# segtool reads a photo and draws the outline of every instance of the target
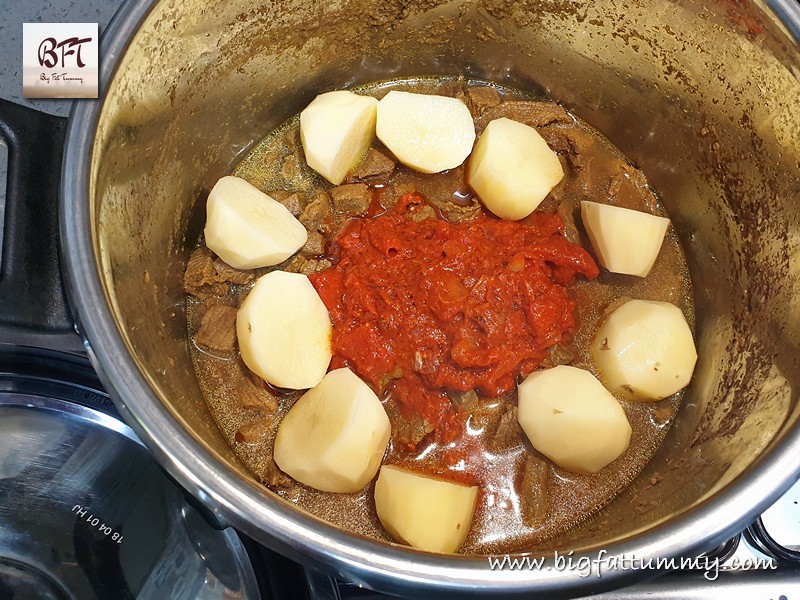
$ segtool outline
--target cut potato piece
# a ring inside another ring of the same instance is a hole
[[[391,432],[389,419],[378,397],[360,378],[346,367],[329,372],[317,386],[310,390],[297,401],[283,419],[278,429],[274,449],[274,460],[283,471],[301,483],[322,491],[344,493],[355,492],[364,487],[376,474],[388,444]]]
[[[307,163],[314,170],[336,186],[342,183],[348,171],[356,166],[360,158],[375,138],[376,111],[378,102],[374,97],[361,96],[349,91],[332,91],[318,96],[300,113],[300,133]]]
[[[206,224],[204,232],[207,247],[217,254],[225,263],[237,269],[245,270],[279,264],[291,256],[307,242],[307,230],[284,206],[243,179],[232,176],[224,176],[216,183],[208,196]]]
[[[629,445],[632,430],[626,415],[618,400],[589,372],[575,367],[563,365],[549,369],[537,371],[528,376],[518,387],[518,421],[534,448],[565,469],[579,473],[595,473],[623,454]]]
[[[273,385],[284,388],[295,389],[311,388],[321,382],[331,360],[331,339],[332,327],[328,311],[308,278],[303,274],[274,271],[258,279],[239,310],[237,317],[237,335],[240,351],[245,364],[255,373]]]
[[[476,143],[469,165],[467,180],[485,206],[498,217],[510,220],[522,219],[534,211],[565,174],[559,159],[536,130],[529,126],[506,118],[500,118],[490,122]]]
[[[422,173],[436,173],[460,166],[471,152],[475,138],[474,125],[470,111],[462,100],[441,96],[391,91],[378,103],[376,133],[379,138],[401,163]]]
[[[591,347],[591,354],[605,384],[613,391],[626,397],[638,400],[659,400],[670,396],[688,385],[697,359],[697,355],[691,330],[682,312],[677,306],[665,302],[630,300],[616,309],[607,317],[599,329]]]
[[[581,201],[581,213],[583,223],[600,264],[611,272],[646,277],[650,271],[658,255],[670,221],[666,218],[630,209],[587,201]]]
[[[455,552],[463,543],[468,533],[475,509],[478,487],[464,485],[432,477],[393,466],[382,466],[375,487],[375,504],[380,521],[392,537],[415,548],[432,552],[449,553]]]

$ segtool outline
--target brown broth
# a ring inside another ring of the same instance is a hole
[[[501,415],[516,403],[515,396],[478,400],[471,409],[463,412],[469,434],[483,450],[467,459],[471,464],[455,465],[478,472],[483,482],[472,527],[461,552],[469,555],[513,551],[554,538],[596,512],[622,490],[643,469],[663,439],[683,398],[681,393],[656,403],[621,400],[633,431],[629,449],[610,465],[594,475],[578,475],[557,467],[533,450],[519,429],[515,440],[498,445],[492,436]],[[578,217],[581,200],[600,201],[667,216],[645,179],[608,141],[576,118],[571,123],[550,125],[551,131],[571,130],[580,146],[579,158],[564,158],[565,177],[538,210],[557,211],[565,218],[568,238],[591,248]],[[195,370],[208,405],[220,428],[239,458],[262,481],[269,480],[273,440],[280,420],[301,393],[295,392],[276,394],[279,408],[273,417],[256,408],[243,408],[237,394],[237,383],[249,375],[237,353],[227,355],[203,350],[193,343],[203,312],[203,302],[190,295],[188,299],[188,330]],[[595,281],[580,281],[569,290],[577,302],[578,327],[570,350],[575,354],[572,364],[597,374],[587,349],[607,310],[626,298],[666,301],[680,306],[693,326],[692,292],[685,257],[675,232],[670,228],[654,268],[647,278],[616,275],[603,270]],[[311,194],[316,190],[333,187],[305,166],[299,140],[297,116],[267,136],[240,162],[233,172],[269,194],[278,190]],[[324,493],[296,483],[274,490],[277,494],[319,517],[353,532],[391,541],[376,516],[372,495],[374,483],[354,494]],[[401,167],[381,182],[384,199],[405,191],[420,191],[438,206],[454,202],[463,205],[472,201],[461,167],[442,174],[424,175]],[[488,85],[456,78],[380,82],[355,90],[380,97],[392,89],[453,95],[471,85]],[[539,498],[546,499],[535,519],[523,522],[519,491],[522,463],[527,455],[546,463],[540,469]],[[436,459],[447,449],[423,441],[413,454],[390,443],[384,463],[414,465],[436,471]],[[238,307],[250,285],[232,285],[230,293],[215,299]],[[255,422],[259,436],[246,442],[236,441],[237,430]],[[515,90],[497,88],[505,100],[541,100]]]

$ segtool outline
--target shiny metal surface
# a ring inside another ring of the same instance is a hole
[[[800,483],[797,483],[777,502],[761,515],[760,519],[765,530],[775,543],[786,549],[796,552],[800,558]]]
[[[77,105],[71,116],[62,181],[62,231],[71,297],[96,365],[123,415],[171,474],[227,522],[290,556],[321,564],[346,578],[387,591],[415,593],[419,586],[456,597],[465,591],[554,597],[601,591],[649,574],[611,569],[599,580],[583,579],[577,571],[555,569],[554,551],[574,551],[574,558],[629,554],[642,558],[700,554],[740,530],[790,486],[800,471],[800,430],[797,426],[800,377],[800,58],[797,46],[758,4],[691,0],[628,0],[621,2],[383,2],[371,0],[257,2],[233,0],[210,9],[204,1],[177,2],[129,1],[108,28],[101,51],[103,100]],[[204,194],[248,146],[308,102],[317,92],[389,76],[463,73],[507,85],[544,90],[602,132],[643,169],[660,194],[687,251],[695,287],[700,363],[678,420],[651,464],[615,501],[566,536],[530,550],[531,556],[549,558],[546,569],[492,571],[484,557],[436,556],[352,536],[293,508],[259,485],[234,457],[211,420],[195,380],[186,344],[181,278],[187,256],[202,227]]]
[[[0,597],[78,599],[132,598],[153,599],[242,599],[259,597],[246,554],[235,532],[213,530],[186,502],[178,488],[169,481],[130,429],[118,420],[91,409],[49,397],[0,390]]]

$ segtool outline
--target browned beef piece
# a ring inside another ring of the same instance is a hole
[[[434,208],[426,204],[418,207],[413,210],[406,213],[405,217],[411,221],[418,222],[428,219],[433,219],[437,218],[437,214]]]
[[[260,475],[262,480],[270,489],[280,489],[290,487],[294,485],[294,481],[278,467],[274,460],[268,460],[264,468],[264,472]]]
[[[405,209],[406,211],[404,215],[405,218],[414,222],[419,222],[428,219],[434,219],[438,216],[436,211],[433,206],[421,199],[406,203]]]
[[[332,263],[326,259],[321,259],[307,258],[303,256],[297,255],[289,261],[285,268],[287,272],[301,273],[308,276],[331,267]]]
[[[347,182],[358,182],[373,177],[390,175],[396,167],[395,162],[380,151],[372,148],[368,149],[364,158],[360,165],[348,175]]]
[[[224,304],[214,303],[208,307],[203,317],[198,331],[194,339],[198,346],[215,351],[230,352],[234,350],[236,339],[236,330],[235,326],[237,311],[235,307]]]
[[[281,174],[285,180],[290,181],[294,180],[301,173],[302,165],[305,163],[299,159],[295,154],[288,154],[283,160],[281,170]]]
[[[247,444],[254,444],[265,440],[273,428],[276,416],[270,415],[249,423],[242,425],[235,434],[235,441]]]
[[[548,348],[548,355],[540,365],[541,368],[551,368],[556,366],[569,364],[573,362],[575,358],[575,352],[567,346],[557,344]]]
[[[447,220],[451,222],[458,223],[471,220],[477,217],[482,211],[482,206],[476,196],[472,197],[468,204],[457,204],[453,202],[449,202],[445,204],[436,204]]]
[[[547,486],[550,474],[550,467],[546,461],[527,452],[522,461],[521,467],[516,479],[516,490],[519,501],[521,516],[524,523],[530,527],[539,527],[545,522],[548,512]]]
[[[557,213],[561,216],[564,223],[564,236],[569,242],[581,245],[580,233],[577,224],[577,216],[579,213],[579,208],[573,202],[563,201],[558,204]]]
[[[555,124],[569,125],[574,123],[573,118],[558,104],[550,102],[516,101],[509,101],[486,108],[475,120],[476,130],[481,131],[493,120],[504,117],[537,128],[542,128]]]
[[[228,291],[228,285],[220,280],[214,265],[214,254],[204,246],[193,251],[189,259],[184,276],[184,289],[190,294],[202,299],[212,295],[221,295]]]
[[[328,194],[319,190],[300,215],[299,219],[309,232],[316,231],[324,235],[331,229],[331,204]]]
[[[490,450],[498,452],[519,446],[522,442],[523,433],[517,419],[517,409],[516,405],[509,405],[496,422],[493,429],[489,444]]]
[[[205,245],[193,251],[188,262],[184,277],[184,287],[188,293],[202,299],[226,294],[229,290],[229,284],[243,285],[252,281],[254,277],[253,273],[236,269],[232,267],[213,254]]]
[[[391,433],[394,446],[399,449],[413,450],[429,434],[433,432],[434,427],[424,419],[415,413],[408,411],[401,411],[397,404],[393,399],[389,399],[384,405],[391,424]]]
[[[381,197],[383,205],[389,207],[396,203],[404,194],[417,192],[423,195],[432,206],[439,210],[448,221],[457,223],[474,219],[482,210],[480,203],[475,196],[470,196],[471,192],[465,180],[464,166],[462,165],[434,178],[420,181],[406,181],[401,177],[385,190]],[[460,190],[461,198],[454,196],[454,190]],[[392,198],[388,203],[384,200],[388,196]]]
[[[494,88],[490,86],[475,86],[467,89],[466,94],[466,103],[473,116],[480,115],[486,109],[500,104],[501,100],[499,92]]]
[[[459,411],[467,412],[468,413],[473,411],[479,401],[477,393],[473,390],[465,392],[452,390],[448,390],[447,394],[452,404],[453,404],[457,407]]]
[[[325,239],[320,233],[313,231],[308,234],[308,239],[304,245],[299,252],[305,256],[318,256],[324,253],[325,246]]]
[[[594,154],[591,150],[596,141],[590,134],[576,127],[550,127],[543,129],[539,132],[553,151],[565,156],[569,164],[578,171],[585,169],[590,165]]]
[[[294,193],[284,190],[274,190],[267,192],[267,195],[279,202],[283,203],[286,199]]]
[[[334,208],[339,214],[348,217],[365,215],[373,198],[367,185],[360,183],[352,183],[339,186],[331,189],[330,192]]]
[[[244,375],[238,379],[235,392],[236,397],[239,404],[242,408],[252,410],[257,410],[268,415],[278,410],[278,402],[276,398],[266,387],[263,381],[255,375],[251,375],[246,367],[243,367]]]
[[[465,101],[464,78],[458,78],[456,79],[442,83],[438,88],[436,92],[437,95],[459,99]]]
[[[658,213],[658,200],[650,188],[644,175],[641,171],[626,163],[621,161],[618,172],[612,176],[609,183],[608,192],[609,197],[613,198],[615,203],[622,207],[635,209],[643,203],[648,210],[653,213]]]
[[[232,267],[217,257],[213,262],[214,269],[216,273],[218,281],[232,284],[243,285],[251,282],[254,278],[253,272],[247,271],[243,271]]]
[[[301,215],[306,205],[306,201],[302,193],[296,192],[287,195],[281,199],[275,198],[277,200],[286,207],[293,216],[298,217]]]

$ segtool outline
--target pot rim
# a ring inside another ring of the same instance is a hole
[[[656,570],[619,568],[605,571],[602,578],[584,575],[578,570],[559,570],[551,555],[540,569],[490,570],[486,557],[447,556],[424,553],[346,533],[283,502],[265,502],[261,487],[240,478],[186,432],[161,402],[137,366],[114,318],[100,277],[89,202],[90,169],[97,126],[105,94],[130,43],[157,0],[128,0],[117,12],[101,38],[100,99],[75,102],[69,118],[60,189],[60,231],[68,297],[92,363],[122,416],[163,466],[185,488],[204,503],[224,526],[232,526],[260,542],[299,561],[320,563],[352,581],[388,593],[407,593],[420,587],[445,595],[482,592],[495,596],[542,593],[547,596],[596,592],[655,575]],[[800,427],[793,428],[734,480],[718,492],[675,518],[604,548],[605,556],[634,557],[638,560],[691,556],[712,548],[746,527],[792,485],[800,474]],[[572,553],[573,562],[598,558],[599,548]]]

